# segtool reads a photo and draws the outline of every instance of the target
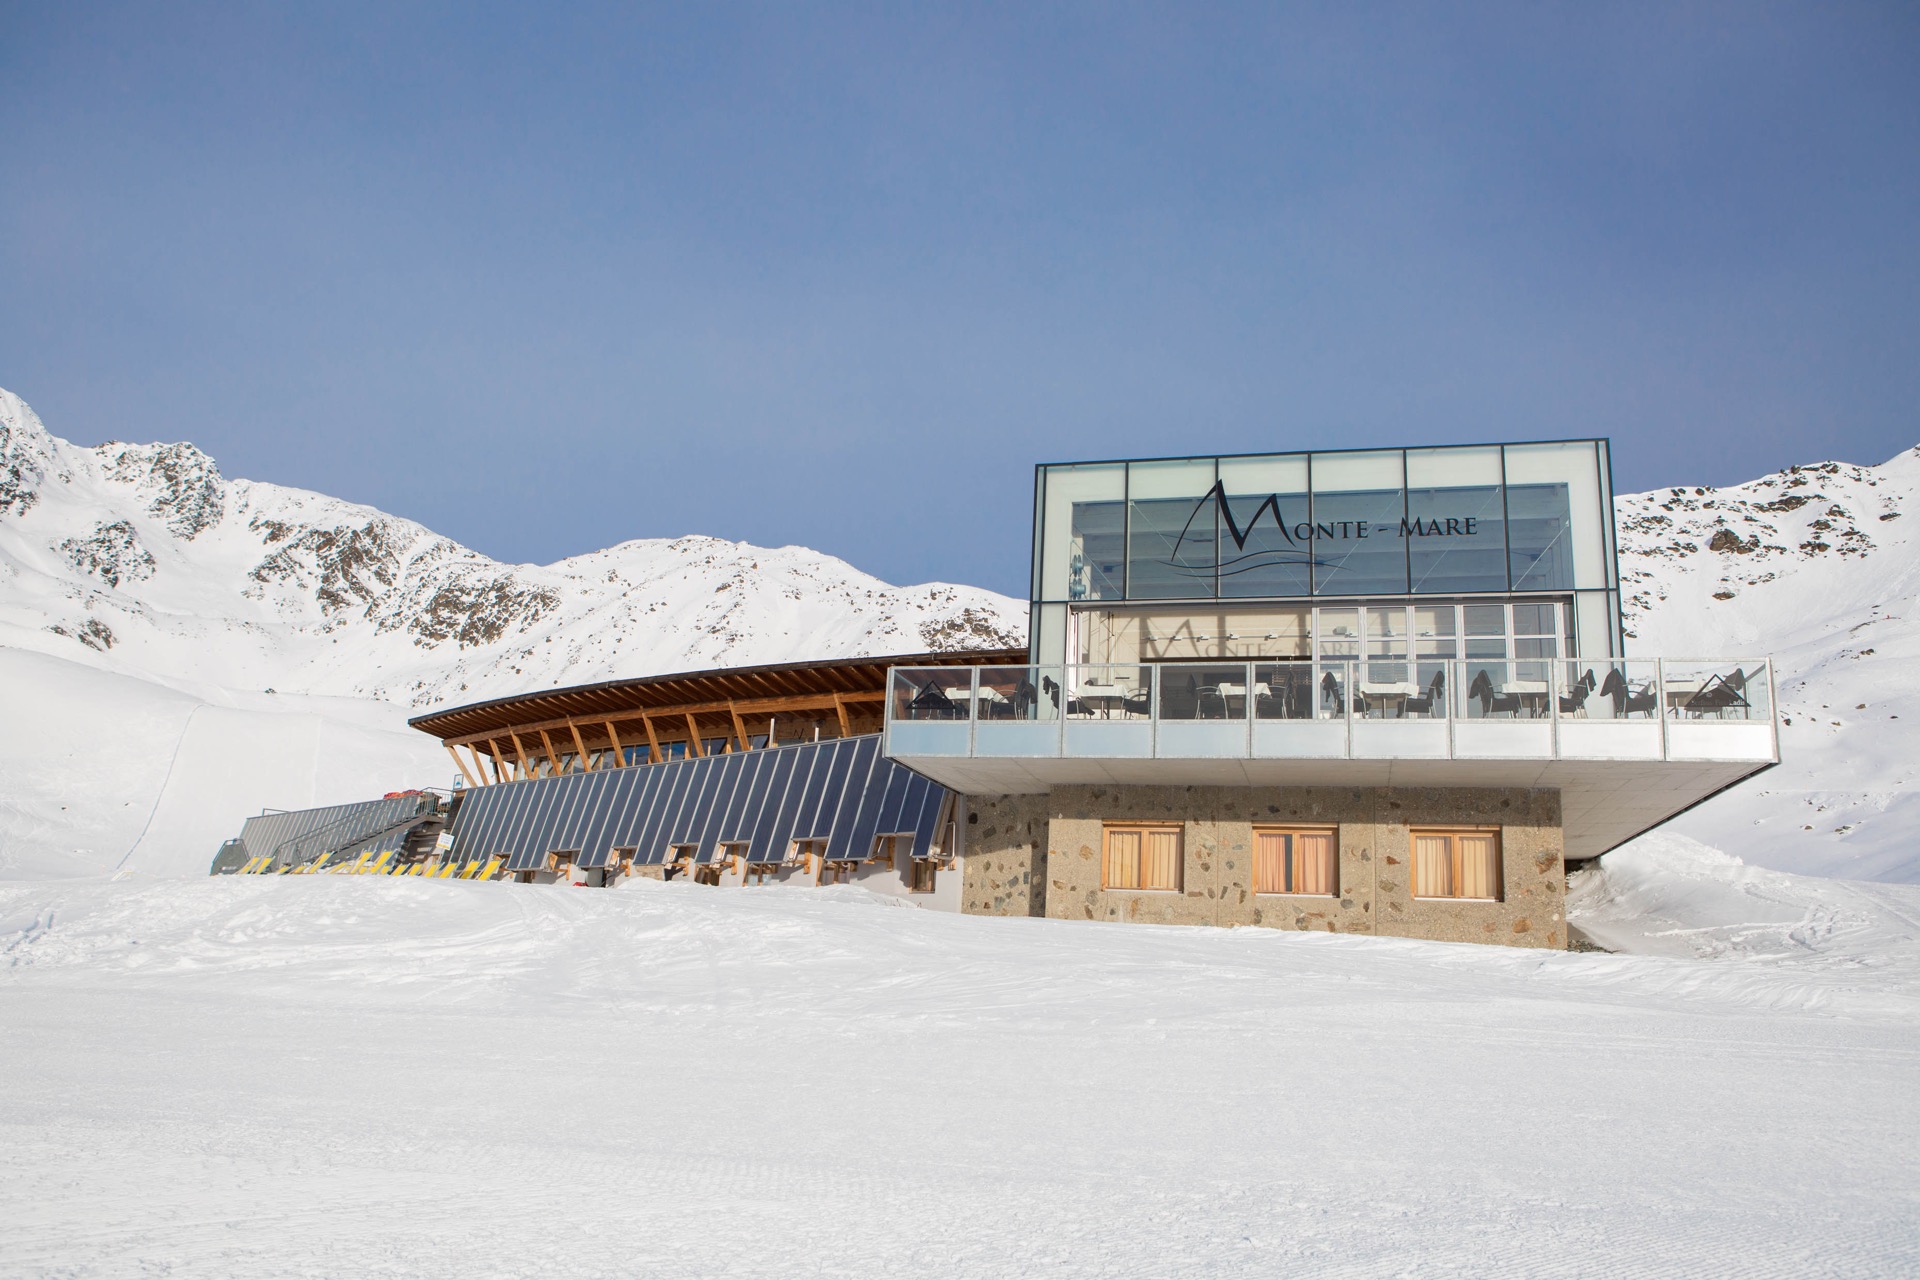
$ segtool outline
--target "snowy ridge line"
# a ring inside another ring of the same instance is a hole
[[[938,583],[897,588],[805,547],[763,548],[701,536],[634,541],[546,566],[500,564],[407,520],[311,492],[223,477],[214,461],[189,444],[79,447],[50,435],[23,400],[0,390],[0,639],[110,669],[176,681],[387,699],[419,708],[601,679],[796,659],[1012,646],[1023,643],[1026,605],[979,589]]]

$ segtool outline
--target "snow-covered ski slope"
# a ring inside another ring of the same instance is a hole
[[[0,1078],[6,1081],[0,1273],[10,1276],[1059,1276],[1894,1276],[1920,1272],[1919,888],[1845,885],[1749,870],[1676,841],[1646,880],[1634,862],[1576,890],[1596,930],[1670,955],[1558,954],[1358,937],[942,916],[849,890],[743,889],[637,882],[612,891],[335,877],[0,885]]]
[[[0,827],[0,880],[127,873],[142,876],[205,877],[215,851],[263,806],[288,809],[368,799],[409,786],[447,786],[452,767],[437,742],[407,727],[403,708],[371,699],[241,691],[214,685],[165,685],[40,653],[0,647]]]

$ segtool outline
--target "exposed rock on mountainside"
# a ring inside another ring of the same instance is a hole
[[[26,514],[38,500],[38,490],[52,464],[53,441],[29,406],[11,393],[0,389],[0,516]]]
[[[18,396],[0,395],[0,642],[72,656],[108,653],[111,668],[174,682],[387,698],[419,706],[546,685],[700,667],[831,656],[1020,644],[1025,605],[974,588],[940,585],[893,587],[806,548],[760,548],[702,537],[632,542],[550,566],[502,565],[411,522],[305,491],[224,478],[213,460],[190,444],[75,446],[51,436]]]
[[[1673,584],[1667,566],[1686,566],[1693,574],[1704,571],[1697,554],[1706,549],[1716,584],[1711,599],[1732,600],[1743,590],[1775,582],[1788,567],[1808,562],[1863,559],[1877,548],[1874,531],[1900,518],[1899,503],[1910,494],[1884,471],[1901,468],[1902,458],[1879,468],[1829,462],[1792,468],[1747,484],[1724,489],[1678,488],[1622,497],[1616,502],[1623,591],[1629,636],[1636,635],[1636,616],[1651,613],[1666,599]]]
[[[213,460],[189,443],[139,446],[110,442],[96,449],[108,478],[130,485],[147,503],[147,513],[163,521],[174,535],[189,540],[219,521],[224,513],[224,481]]]
[[[92,535],[86,538],[68,538],[58,545],[66,555],[67,563],[78,572],[90,574],[113,586],[139,581],[152,576],[156,563],[153,556],[141,545],[137,534],[130,522],[120,520],[96,525]]]

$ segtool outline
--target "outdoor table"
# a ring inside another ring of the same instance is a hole
[[[1406,702],[1419,693],[1419,686],[1410,682],[1368,682],[1360,683],[1360,692],[1370,705],[1376,702],[1394,709],[1393,718],[1404,718]]]
[[[1080,700],[1098,708],[1102,718],[1110,718],[1113,708],[1123,705],[1128,695],[1127,687],[1118,683],[1086,681],[1081,684],[1077,694]]]

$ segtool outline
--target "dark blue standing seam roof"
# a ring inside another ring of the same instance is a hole
[[[836,740],[821,747],[827,753],[824,771],[810,787],[795,826],[795,837],[820,839],[830,836],[832,819],[845,786],[852,760],[847,740]]]
[[[687,761],[675,761],[643,767],[660,777],[657,790],[650,800],[642,826],[636,830],[633,841],[637,847],[636,862],[657,863],[664,861],[668,827],[677,812],[691,776]]]
[[[685,828],[692,834],[687,842],[696,846],[696,859],[702,863],[711,861],[721,834],[721,823],[733,796],[746,772],[745,764],[749,757],[747,753],[732,753],[721,757],[719,765],[712,773],[713,780],[704,804],[701,819],[696,825]]]
[[[787,847],[785,840],[776,841],[776,832],[781,813],[786,805],[788,788],[794,784],[796,752],[775,750],[767,753],[770,763],[760,785],[763,801],[753,808],[754,823],[749,840],[749,860],[755,862],[780,861]]]
[[[675,769],[665,764],[638,768],[645,777],[639,805],[632,813],[623,817],[615,844],[620,847],[629,847],[635,850],[634,860],[637,864],[659,861],[659,832],[665,803],[678,775]]]
[[[876,834],[894,834],[915,828],[910,822],[904,826],[906,801],[911,792],[908,781],[916,776],[904,770],[894,770],[888,775],[883,796],[877,813]]]
[[[794,744],[761,750],[495,784],[467,792],[453,820],[454,856],[462,860],[504,854],[512,871],[540,869],[550,852],[578,850],[582,867],[605,866],[613,848],[635,848],[637,863],[661,863],[670,844],[696,844],[702,861],[711,859],[720,843],[747,842],[754,861],[779,861],[794,839],[825,839],[832,858],[865,859],[871,855],[875,835],[914,832],[914,856],[928,856],[948,792],[881,755],[877,736]]]
[[[723,844],[741,843],[750,839],[756,814],[768,801],[763,798],[764,780],[770,776],[772,756],[763,751],[756,750],[743,755],[741,772],[717,830],[716,839]]]
[[[633,796],[644,776],[625,769],[602,768],[599,772],[604,781],[597,804],[589,815],[590,824],[582,843],[581,866],[591,868],[603,867],[609,861],[611,844],[610,833],[616,826],[622,813],[632,804]]]
[[[877,779],[878,738],[854,739],[855,751],[850,763],[848,781],[831,825],[827,857],[837,860],[863,860],[871,856],[879,803],[885,789],[884,777]]]

